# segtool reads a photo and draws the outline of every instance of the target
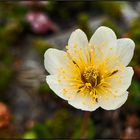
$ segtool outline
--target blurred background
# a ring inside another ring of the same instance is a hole
[[[30,1],[10,2],[0,2],[0,138],[130,138],[128,139],[136,138],[140,138],[140,2],[117,1],[113,2],[105,1],[107,2],[77,1]],[[81,28],[87,35],[89,39],[93,32],[101,25],[107,26],[113,29],[116,33],[118,38],[127,37],[133,39],[136,44],[135,53],[130,65],[133,66],[135,72],[131,86],[129,89],[130,93],[127,102],[120,108],[114,111],[105,111],[100,108],[93,112],[84,116],[84,112],[74,108],[65,101],[55,95],[49,88],[45,80],[46,73],[43,62],[44,58],[44,52],[49,48],[53,48],[64,49],[66,45],[71,32],[77,28]],[[86,122],[86,129],[83,129]],[[83,120],[89,118],[87,122]]]

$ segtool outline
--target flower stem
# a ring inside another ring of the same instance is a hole
[[[90,112],[84,112],[83,117],[83,121],[81,129],[81,139],[87,138],[87,132],[89,131],[87,131],[89,119],[90,119]]]

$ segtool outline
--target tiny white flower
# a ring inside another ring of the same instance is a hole
[[[68,103],[76,108],[87,111],[93,111],[100,107],[106,110],[113,110],[118,108],[124,104],[127,99],[128,95],[127,89],[130,86],[133,74],[134,73],[132,67],[126,67],[132,59],[135,45],[133,41],[129,38],[117,39],[115,33],[111,29],[107,27],[101,26],[95,32],[91,38],[89,42],[85,34],[82,30],[78,29],[74,31],[71,35],[67,47],[66,45],[67,50],[66,52],[61,50],[53,49],[52,48],[47,50],[44,55],[45,59],[44,61],[46,70],[51,74],[46,77],[46,80],[51,89],[60,97],[68,101]]]

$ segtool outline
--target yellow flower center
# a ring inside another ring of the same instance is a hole
[[[93,102],[98,102],[98,97],[99,99],[101,95],[97,94],[102,90],[104,90],[104,94],[106,92],[110,92],[110,84],[106,80],[113,76],[118,72],[118,68],[116,67],[109,69],[108,68],[108,62],[113,63],[112,61],[116,61],[117,57],[118,56],[116,56],[109,58],[108,58],[102,62],[96,60],[96,64],[95,61],[95,55],[93,50],[90,45],[84,50],[84,51],[76,46],[75,47],[72,51],[67,51],[67,53],[66,57],[69,57],[70,60],[68,64],[64,67],[60,69],[59,74],[60,80],[58,80],[61,84],[61,78],[63,82],[63,84],[67,84],[68,86],[63,89],[62,90],[66,97],[67,96],[70,100],[72,97],[72,94],[68,94],[72,92],[72,89],[77,90],[77,94],[79,94],[82,96],[91,96]],[[119,80],[120,77],[115,77]],[[97,63],[98,61],[98,65],[96,65]],[[73,95],[74,97],[75,95],[75,94]]]
[[[92,87],[94,87],[98,84],[100,79],[99,74],[99,72],[93,67],[95,66],[90,66],[85,69],[83,74],[82,75],[82,81],[85,83],[90,83]]]

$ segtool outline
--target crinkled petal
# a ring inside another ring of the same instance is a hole
[[[86,95],[82,96],[78,94],[77,94],[75,98],[74,99],[69,101],[68,103],[74,107],[78,109],[80,109],[86,111],[92,111],[96,110],[99,106],[98,103],[94,102],[93,101],[93,100],[90,95]]]
[[[49,86],[56,94],[57,95],[63,99],[68,101],[70,105],[71,105],[76,108],[87,111],[92,111],[96,110],[99,106],[97,103],[93,103],[91,96],[82,96],[79,94],[77,92],[78,89],[70,87],[68,83],[64,83],[64,82],[60,84],[58,79],[57,75],[50,75],[46,77],[46,80]],[[66,93],[65,94],[64,89],[68,89],[68,92]]]
[[[68,41],[68,48],[67,48],[69,53],[73,60],[74,59],[78,60],[80,59],[84,59],[82,60],[86,62],[87,61],[86,54],[86,50],[88,46],[88,40],[86,35],[82,30],[78,29],[73,32],[72,33],[69,40]]]
[[[135,43],[133,42],[134,41],[128,38],[121,38],[123,39],[118,39],[117,42],[117,49],[116,54],[118,55],[120,59],[119,60],[123,65],[127,66],[131,60],[134,54]]]
[[[122,106],[126,101],[128,97],[128,93],[126,90],[126,92],[121,95],[123,96],[114,96],[114,94],[107,92],[109,93],[105,93],[103,92],[99,94],[100,97],[98,99],[98,103],[100,107],[106,110],[114,110]]]
[[[98,28],[93,35],[90,40],[90,43],[91,45],[94,49],[96,57],[96,59],[99,59],[99,61],[103,60],[107,57],[113,55],[116,50],[117,43],[117,39],[115,34],[112,29],[109,28],[104,26],[102,26]]]
[[[115,74],[111,76],[110,77],[106,82],[110,84],[111,90],[114,95],[119,96],[123,94],[129,87],[131,85],[132,77],[134,73],[133,69],[131,68],[133,67],[127,67],[122,70],[120,70]]]
[[[68,64],[70,60],[69,59],[67,56],[66,52],[59,50],[51,48],[47,50],[44,55],[44,64],[47,71],[51,74],[55,74],[57,73],[59,68],[64,67],[66,67],[66,64]]]
[[[70,86],[66,83],[65,82],[61,83],[60,83],[57,75],[48,75],[46,78],[46,80],[49,86],[52,90],[53,91],[60,97],[65,100],[70,100],[74,98],[76,94],[75,94],[77,90],[73,88],[69,87]],[[68,88],[69,89],[67,93],[65,92]]]
[[[76,46],[75,45],[81,48],[83,48],[87,47],[88,43],[88,40],[86,35],[82,30],[78,29],[73,32],[72,33],[68,41],[68,47],[69,45],[70,49],[72,49]]]

